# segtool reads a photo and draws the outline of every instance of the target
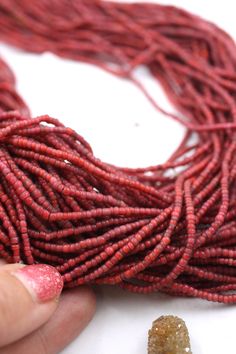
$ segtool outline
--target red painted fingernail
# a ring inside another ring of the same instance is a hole
[[[44,302],[49,301],[59,296],[62,290],[63,286],[63,281],[61,276],[57,270],[53,267],[48,265],[42,264],[38,264],[34,265],[31,265],[23,267],[19,269],[15,272],[13,274],[20,280],[30,293],[34,299],[35,299],[39,302]]]

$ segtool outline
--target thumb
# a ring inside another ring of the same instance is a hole
[[[38,328],[49,319],[56,309],[58,301],[57,300],[61,292],[63,285],[62,278],[55,268],[47,265],[41,264],[26,266],[14,264],[12,265],[5,265],[0,268],[0,348],[21,338]]]

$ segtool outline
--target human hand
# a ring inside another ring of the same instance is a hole
[[[77,336],[78,336],[93,316],[95,309],[95,298],[91,290],[85,287],[81,287],[67,291],[61,295],[62,285],[62,281],[60,276],[54,268],[44,265],[25,266],[17,264],[3,264],[0,260],[0,354],[54,354],[58,353]]]

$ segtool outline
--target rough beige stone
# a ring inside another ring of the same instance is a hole
[[[188,330],[184,321],[178,317],[172,316],[162,316],[154,321],[152,327],[149,331],[148,346],[148,354],[192,354],[189,337]]]

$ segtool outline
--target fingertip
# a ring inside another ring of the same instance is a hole
[[[78,288],[67,290],[63,292],[57,309],[51,318],[38,330],[30,334],[30,335],[7,347],[4,353],[36,353],[35,350],[39,353],[43,352],[52,353],[59,353],[84,330],[94,315],[96,304],[96,299],[92,290],[87,287],[83,286]]]
[[[42,328],[41,333],[43,333],[44,339],[48,346],[49,352],[59,352],[79,335],[87,326],[93,317],[95,312],[96,304],[96,299],[92,290],[84,285],[80,287],[64,291],[60,299],[59,305],[56,312],[46,325]]]
[[[33,264],[35,265],[30,265],[23,267],[12,273],[14,275],[19,279],[29,292],[31,294],[32,298],[39,302],[45,302],[50,301],[59,297],[63,288],[63,281],[61,276],[58,271],[54,267],[44,264]]]
[[[80,295],[82,300],[83,297],[83,306],[85,314],[87,314],[87,317],[89,321],[94,315],[96,308],[96,297],[94,292],[90,287],[84,286],[82,287],[74,290],[77,291]]]
[[[27,266],[20,264],[10,264],[0,267],[0,286],[1,290],[0,295],[0,334],[0,346],[6,345],[15,341],[22,337],[27,335],[41,326],[48,321],[55,311],[58,305],[58,303],[53,299],[59,296],[62,286],[60,281],[60,287],[55,285],[51,280],[60,278],[60,275],[56,273],[56,271],[50,269],[50,275],[46,265]]]
[[[80,287],[68,290],[65,291],[63,295],[66,299],[67,302],[70,302],[71,306],[73,306],[74,313],[73,316],[73,320],[75,323],[79,317],[79,320],[83,319],[83,323],[87,323],[93,318],[96,308],[96,297],[94,292],[90,287],[86,286],[80,286]]]

